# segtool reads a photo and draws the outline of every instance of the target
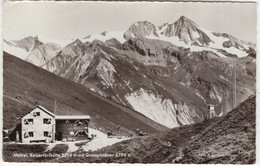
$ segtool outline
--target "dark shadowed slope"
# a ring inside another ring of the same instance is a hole
[[[80,85],[59,77],[27,62],[21,60],[4,52],[3,59],[3,76],[4,80],[3,95],[3,125],[4,129],[10,129],[20,122],[21,117],[30,111],[34,107],[37,102],[52,112],[54,107],[54,101],[57,100],[57,110],[55,114],[72,115],[79,115],[86,114],[91,116],[92,127],[95,127],[102,131],[115,130],[119,123],[122,127],[122,133],[132,133],[137,128],[141,128],[144,132],[153,133],[167,129],[161,125],[130,109],[113,102],[109,100],[93,94],[87,89]]]
[[[181,161],[183,163],[194,163],[194,161],[197,163],[220,163],[247,164],[251,164],[255,162],[255,147],[256,129],[255,131],[256,123],[256,97],[252,96],[224,117],[202,132],[192,141],[186,145],[183,149],[184,157]]]
[[[70,158],[58,160],[60,162],[79,162],[77,161],[95,162],[132,163],[216,163],[249,164],[255,162],[255,139],[256,135],[255,124],[255,113],[256,109],[255,104],[256,97],[252,96],[241,104],[235,109],[227,114],[226,116],[209,120],[204,122],[195,124],[172,129],[159,134],[155,134],[144,138],[138,138],[121,142],[105,148],[95,153],[110,153],[119,152],[131,154],[131,157],[105,158]]]

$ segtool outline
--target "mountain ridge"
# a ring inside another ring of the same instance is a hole
[[[234,72],[236,72],[237,89],[236,90],[238,104],[255,92],[256,52],[251,46],[255,46],[252,43],[241,41],[230,35],[222,33],[215,33],[205,30],[189,19],[185,17],[181,17],[176,22],[158,27],[147,21],[140,21],[133,24],[130,27],[125,33],[112,33],[104,31],[98,36],[88,36],[82,39],[77,39],[68,44],[64,47],[60,47],[53,45],[49,47],[44,43],[36,48],[31,51],[30,62],[61,77],[68,79],[84,86],[90,90],[102,96],[129,107],[146,116],[153,120],[170,127],[176,127],[201,121],[205,118],[207,103],[213,103],[217,105],[216,111],[218,115],[225,114],[233,108],[232,101],[233,88],[232,82],[235,76]],[[9,41],[4,40],[4,43],[12,47]],[[236,60],[236,71],[234,71],[234,63]]]
[[[96,39],[97,39],[103,42],[110,39],[114,38],[118,40],[122,44],[128,40],[134,37],[141,38],[149,38],[153,39],[164,40],[176,45],[182,47],[188,44],[190,48],[194,51],[203,50],[214,48],[212,51],[217,52],[217,49],[222,49],[228,52],[233,51],[237,49],[236,51],[240,50],[240,53],[245,52],[251,47],[252,49],[256,50],[256,46],[254,43],[242,40],[235,37],[226,33],[211,32],[200,27],[194,22],[185,16],[181,16],[178,20],[173,23],[165,23],[160,26],[156,26],[148,21],[138,21],[132,24],[128,30],[124,32],[111,32],[105,31],[98,35],[89,35],[80,39],[84,42],[91,42]],[[24,49],[28,52],[32,48],[28,48],[26,40],[31,41],[39,41],[41,45],[43,43],[38,40],[38,36],[34,37],[30,36],[20,40],[12,40],[9,41],[5,39],[3,40],[4,46],[4,50],[9,51],[11,53],[9,48],[6,45],[18,47]],[[49,39],[52,43],[60,44],[60,47],[64,47],[72,42],[67,41],[67,44],[65,46],[62,42]],[[44,43],[48,43],[48,39],[44,39]],[[201,50],[201,46],[207,46]],[[37,48],[37,45],[33,46]],[[195,46],[200,46],[200,47],[193,47]],[[235,48],[230,50],[229,48]],[[246,56],[244,54],[240,56]],[[12,41],[15,42],[11,44]],[[24,42],[26,44],[21,44]]]

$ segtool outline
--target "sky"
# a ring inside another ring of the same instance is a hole
[[[53,2],[8,2],[3,5],[3,37],[6,39],[21,39],[28,36],[40,36],[55,39],[72,39],[81,38],[93,34],[99,34],[104,31],[126,31],[135,21],[148,21],[157,26],[167,23],[174,23],[179,17],[183,15],[189,18],[202,28],[217,32],[221,32],[230,34],[240,39],[256,43],[256,19],[257,15],[256,10],[257,6],[256,3],[234,3],[184,2],[127,2]]]

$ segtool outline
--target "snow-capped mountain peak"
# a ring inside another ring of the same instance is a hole
[[[196,52],[205,50],[213,52],[220,57],[226,58],[225,52],[229,54],[234,54],[238,57],[244,57],[248,55],[247,51],[248,51],[249,47],[255,49],[255,44],[248,42],[240,40],[230,35],[223,33],[215,33],[200,27],[193,21],[185,16],[181,16],[178,20],[171,24],[165,23],[160,26],[156,26],[151,23],[147,21],[139,21],[131,25],[129,29],[123,34],[127,41],[133,38],[137,38],[141,39],[143,38],[160,40],[172,43],[172,44],[177,46],[186,48]]]
[[[204,32],[200,30],[198,25],[196,23],[184,16],[181,16],[177,21],[169,26],[165,33],[165,36],[170,37],[175,36],[179,38],[179,39],[187,44],[198,42],[203,45],[209,45],[207,44],[211,41],[210,39]]]
[[[165,23],[161,26],[156,26],[151,23],[147,21],[139,21],[131,25],[129,29],[125,32],[124,36],[126,40],[130,39],[131,38],[145,38],[145,37],[158,39],[166,37],[169,38],[178,38],[179,41],[184,42],[184,44],[190,44],[196,42],[202,45],[208,45],[211,41],[209,37],[202,31],[200,30],[198,25],[194,22],[188,18],[184,16],[181,16],[177,21],[172,24],[166,23]]]
[[[129,29],[124,33],[124,38],[127,40],[133,37],[141,37],[154,36],[158,37],[157,30],[156,26],[151,23],[152,22],[144,21],[138,21],[131,25]]]

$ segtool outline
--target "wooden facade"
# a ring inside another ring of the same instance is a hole
[[[85,115],[81,116],[72,116],[74,115],[66,116],[56,116],[41,106],[36,106],[31,112],[27,114],[22,118],[21,127],[21,133],[22,139],[20,140],[24,143],[37,142],[43,141],[44,142],[51,142],[56,140],[61,141],[68,141],[81,140],[89,138],[89,134],[88,127],[90,121],[90,117]]]
[[[90,136],[89,135],[88,127],[90,119],[89,116],[57,116],[56,119],[56,139],[59,141],[63,140],[62,141],[66,140],[69,141],[86,139]]]

